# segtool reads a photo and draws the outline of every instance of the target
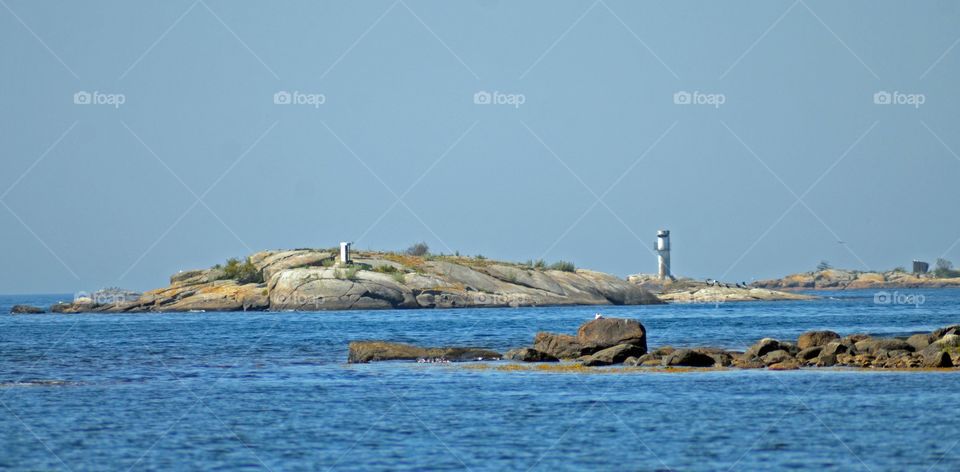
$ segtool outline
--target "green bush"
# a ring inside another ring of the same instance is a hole
[[[252,263],[248,257],[245,262],[241,263],[239,259],[235,258],[230,258],[222,268],[224,273],[221,279],[234,280],[241,284],[254,283],[263,283],[263,275]]]
[[[404,272],[396,271],[391,274],[391,275],[395,281],[402,284],[405,283],[405,276]]]
[[[561,260],[549,266],[549,269],[562,271],[569,272],[575,272],[575,265],[571,262]]]
[[[373,271],[381,273],[390,274],[399,272],[397,268],[393,266],[389,265],[380,265],[373,268]]]
[[[335,274],[336,279],[357,280],[357,273],[360,267],[349,267],[345,269],[336,269]]]

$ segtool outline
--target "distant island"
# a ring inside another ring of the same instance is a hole
[[[632,305],[665,303],[642,287],[612,275],[574,267],[572,263],[561,261],[553,264],[537,261],[519,263],[488,260],[484,256],[430,255],[425,245],[415,245],[403,252],[354,251],[346,258],[337,248],[260,251],[243,260],[233,259],[206,269],[184,271],[170,276],[170,286],[130,297],[115,297],[105,301],[92,296],[54,305],[50,311],[60,313],[105,312],[273,311],[297,311],[541,306],[584,305]]]
[[[883,272],[877,272],[823,268],[813,271],[788,275],[782,278],[757,281],[750,285],[755,287],[778,290],[844,290],[867,289],[904,288],[960,288],[960,272],[951,269],[942,267],[932,273],[912,273],[900,268]]]

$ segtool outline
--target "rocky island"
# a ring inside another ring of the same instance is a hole
[[[780,290],[842,290],[865,289],[905,288],[960,288],[960,277],[955,276],[943,277],[936,274],[914,274],[901,269],[882,272],[871,272],[827,268],[821,270],[792,274],[779,279],[762,280],[752,283],[752,287]]]
[[[684,277],[661,279],[656,274],[635,274],[629,276],[627,280],[657,295],[661,300],[671,303],[704,303],[708,304],[732,302],[810,300],[819,298],[815,296],[787,292],[752,286],[745,283],[727,283],[711,280],[702,281]]]
[[[712,347],[675,348],[665,345],[648,351],[647,331],[639,321],[631,319],[601,318],[584,323],[575,335],[540,332],[535,335],[532,346],[514,349],[502,355],[486,349],[469,347],[420,348],[412,345],[377,341],[356,341],[349,344],[348,363],[394,360],[414,360],[436,362],[480,361],[503,359],[525,363],[542,363],[566,361],[572,366],[591,367],[617,365],[646,368],[672,368],[676,367],[793,370],[803,367],[842,367],[884,369],[949,368],[960,366],[960,325],[953,325],[927,333],[919,333],[903,338],[877,338],[862,334],[841,335],[831,331],[808,331],[795,340],[761,339],[742,352]]]
[[[631,305],[664,303],[646,289],[609,274],[578,268],[569,263],[546,264],[542,262],[517,263],[493,261],[486,258],[374,251],[355,251],[347,264],[340,261],[336,249],[296,249],[258,252],[241,261],[235,259],[207,269],[185,271],[170,276],[170,286],[145,292],[134,297],[118,297],[108,300],[86,298],[54,305],[50,311],[62,313],[101,312],[265,311],[309,311],[332,310],[582,305]]]

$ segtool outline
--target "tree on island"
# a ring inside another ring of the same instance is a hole
[[[952,262],[944,258],[938,258],[935,263],[934,275],[939,278],[953,278],[960,277],[960,270],[954,270]]]
[[[429,254],[429,246],[424,242],[419,242],[412,245],[405,251],[407,255],[414,256],[424,256]]]
[[[821,260],[816,267],[818,272],[820,272],[831,269],[832,268],[831,264],[827,261],[825,260]]]

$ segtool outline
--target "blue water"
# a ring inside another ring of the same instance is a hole
[[[650,345],[710,345],[741,349],[762,336],[792,338],[809,328],[899,336],[960,322],[960,290],[902,291],[925,296],[923,305],[874,305],[873,292],[828,293],[829,299],[805,302],[672,306],[491,309],[302,313],[224,313],[0,316],[0,469],[113,470],[167,469],[370,470],[609,470],[960,470],[960,435],[955,411],[960,401],[960,373],[827,370],[601,374],[518,372],[413,363],[345,364],[347,342],[371,337],[429,345],[470,344],[503,350],[530,343],[536,330],[570,332],[599,309],[609,316],[635,317],[647,325]],[[0,296],[0,314],[16,303],[49,304],[65,296]]]

